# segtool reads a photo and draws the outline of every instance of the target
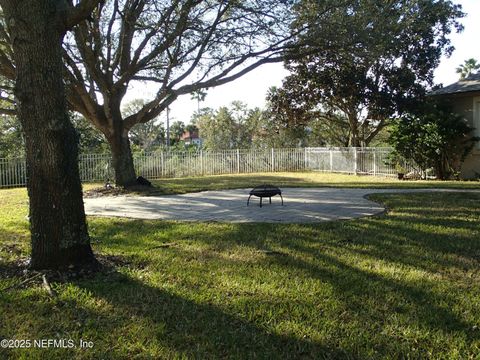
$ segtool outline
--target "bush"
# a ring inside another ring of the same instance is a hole
[[[394,120],[389,141],[397,154],[416,163],[425,174],[428,168],[434,168],[436,177],[440,179],[458,178],[463,161],[473,148],[475,143],[478,139],[472,135],[473,128],[469,126],[464,118],[454,112],[452,106],[444,101],[430,101],[415,113],[407,113]]]

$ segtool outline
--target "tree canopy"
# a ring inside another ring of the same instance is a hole
[[[302,57],[287,61],[286,66],[291,72],[271,101],[284,122],[306,122],[315,118],[322,118],[326,121],[336,121],[340,113],[347,120],[349,127],[349,146],[368,145],[385,125],[388,118],[415,106],[425,93],[425,88],[431,85],[433,80],[433,71],[439,63],[442,54],[450,54],[453,49],[448,36],[453,29],[462,30],[461,26],[456,20],[462,16],[461,7],[445,0],[422,0],[378,1],[374,0],[344,1],[341,6],[332,7],[326,2],[304,0],[296,7],[297,17],[294,28],[307,28],[306,32],[297,36],[295,41],[303,46]]]
[[[291,8],[293,1],[272,0],[222,1],[178,0],[159,1],[153,0],[107,0],[101,1],[87,21],[80,22],[66,38],[64,47],[65,79],[70,107],[92,122],[106,137],[111,147],[117,185],[127,185],[136,180],[128,134],[134,125],[153,120],[181,95],[195,92],[232,81],[263,64],[282,61],[285,49],[289,47],[289,41],[292,37],[288,30],[293,18]],[[121,111],[123,98],[131,86],[135,84],[148,83],[155,88],[155,95],[135,113],[123,117]],[[14,66],[8,48],[0,48],[0,73],[7,78],[13,78]],[[1,31],[4,44],[10,44],[8,31]]]
[[[25,155],[24,146],[24,142],[23,137],[21,131],[21,125],[16,116],[0,115],[0,158],[6,158],[21,157]]]
[[[96,126],[106,137],[111,147],[117,185],[129,185],[135,178],[128,134],[135,124],[145,123],[154,119],[181,95],[195,92],[232,81],[262,64],[282,61],[284,52],[292,35],[287,31],[292,19],[291,2],[278,0],[219,1],[179,0],[160,1],[152,0],[108,0],[100,2],[88,20],[79,23],[71,34],[66,37],[64,46],[65,80],[68,100],[72,109],[79,112]],[[131,85],[136,83],[147,83],[156,88],[154,97],[148,101],[136,112],[124,117],[121,111],[123,98]],[[7,48],[0,48],[0,71],[6,78],[12,78],[14,66]],[[3,31],[4,42],[8,44],[9,36],[8,31]]]
[[[246,104],[239,101],[234,101],[228,107],[224,106],[216,110],[210,109],[202,109],[200,113],[195,114],[193,121],[195,125],[199,127],[199,134],[203,142],[203,147],[209,150],[217,150],[258,147],[262,145],[262,135],[263,113],[259,108],[249,109]]]

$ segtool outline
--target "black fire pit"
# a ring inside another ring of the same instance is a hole
[[[262,207],[262,200],[265,196],[269,198],[270,205],[271,203],[271,197],[278,195],[281,197],[282,205],[283,207],[283,198],[281,192],[281,190],[277,187],[272,185],[266,184],[258,186],[257,186],[252,189],[249,194],[249,197],[247,201],[247,205],[248,207],[251,196],[255,196],[260,198],[260,207]]]

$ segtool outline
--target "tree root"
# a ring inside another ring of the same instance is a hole
[[[42,277],[43,282],[43,286],[46,290],[50,296],[56,298],[57,296],[55,292],[51,287],[45,274],[43,274]]]

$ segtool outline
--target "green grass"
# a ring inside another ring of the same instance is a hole
[[[337,187],[360,188],[447,188],[474,189],[480,189],[480,181],[425,181],[421,180],[415,181],[401,181],[391,177],[356,176],[352,175],[311,172],[300,172],[296,173],[265,173],[243,174],[223,175],[169,179],[153,180],[155,186],[159,187],[161,193],[173,194],[174,193],[183,193],[197,191],[226,189],[239,188],[250,188],[254,185],[266,183],[272,183],[280,187]]]
[[[59,297],[51,298],[39,284],[0,293],[0,338],[35,339],[61,338],[94,341],[94,349],[0,350],[0,358],[59,359],[70,357],[85,359],[176,358],[375,358],[397,358],[477,359],[480,351],[480,193],[438,194],[415,194],[375,195],[374,200],[383,202],[390,210],[387,215],[356,220],[304,225],[188,223],[97,218],[88,218],[96,254],[116,256],[120,263],[115,272],[98,274],[95,278],[52,284]],[[22,189],[0,190],[0,270],[14,260],[28,255],[27,193]],[[248,187],[248,177],[211,177],[198,179],[164,180],[159,182],[166,191],[173,192],[230,187]],[[327,175],[283,174],[277,178],[270,175],[255,175],[255,179],[293,186],[318,184],[329,181]],[[334,175],[331,185],[364,186],[369,179],[353,177],[340,179]],[[404,184],[393,180],[374,180],[371,187]],[[0,289],[21,281],[19,277],[0,279]],[[469,187],[476,183],[434,183],[435,185]]]
[[[290,172],[288,173],[263,173],[243,174],[221,175],[197,177],[175,178],[171,178],[156,180],[152,180],[155,188],[150,191],[150,195],[175,194],[212,190],[243,188],[251,188],[255,185],[267,183],[271,183],[281,187],[334,187],[357,188],[374,188],[378,189],[389,188],[444,188],[467,189],[480,189],[480,181],[476,180],[472,181],[437,181],[433,180],[401,181],[391,177],[356,176],[345,174],[338,174],[314,172]],[[103,186],[103,184],[97,183],[85,183],[84,190],[90,190]]]

